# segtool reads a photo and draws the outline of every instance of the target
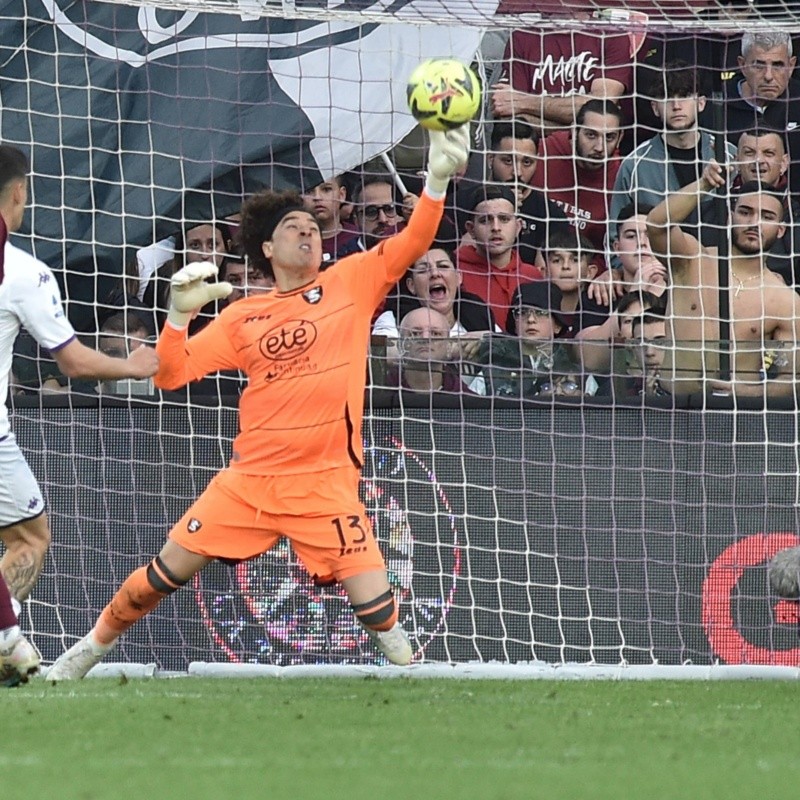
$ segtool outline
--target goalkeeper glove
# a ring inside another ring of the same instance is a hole
[[[190,264],[181,269],[173,275],[170,282],[171,288],[171,299],[167,319],[175,328],[185,328],[203,306],[214,300],[227,297],[231,292],[233,287],[229,282],[208,283],[207,279],[217,276],[218,268],[213,262],[203,261]]]
[[[435,199],[441,199],[445,195],[449,180],[457,173],[466,166],[469,155],[469,123],[446,132],[436,131],[429,131],[430,141],[428,160],[428,172],[426,180],[426,188],[429,195]]]

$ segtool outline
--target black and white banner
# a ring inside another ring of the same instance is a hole
[[[66,0],[0,0],[0,140],[28,151],[32,164],[32,206],[23,233],[32,236],[26,246],[52,267],[83,275],[83,282],[119,274],[132,251],[174,232],[182,220],[201,220],[236,212],[244,194],[266,187],[304,187],[359,165],[401,140],[415,126],[404,101],[406,79],[419,60],[438,54],[472,59],[483,32],[477,27],[412,24],[447,12],[446,0],[401,0],[390,7],[376,2],[373,9],[405,21],[401,23],[353,22],[351,3],[340,6],[350,21],[327,11],[327,20],[256,19],[245,14],[198,13],[99,2],[77,3]],[[476,0],[471,4],[487,19],[495,11],[497,0]],[[364,20],[374,19],[372,3],[358,3]]]

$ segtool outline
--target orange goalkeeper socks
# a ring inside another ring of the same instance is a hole
[[[102,612],[94,627],[94,638],[100,645],[110,645],[124,632],[158,605],[161,600],[172,592],[162,592],[155,589],[148,579],[148,570],[151,566],[136,569],[123,583],[110,602]]]

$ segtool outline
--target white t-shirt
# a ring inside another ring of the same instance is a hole
[[[58,283],[49,267],[26,252],[7,242],[4,251],[4,277],[0,287],[0,397],[3,401],[0,405],[0,436],[8,435],[10,428],[5,400],[8,392],[9,375],[12,365],[13,347],[22,325],[42,347],[51,351],[57,351],[75,338],[75,332],[64,312]]]
[[[174,257],[176,241],[174,235],[139,250],[136,254],[139,283],[137,294],[137,300],[143,301],[147,286],[152,277],[162,265]]]

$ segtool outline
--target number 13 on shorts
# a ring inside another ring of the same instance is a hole
[[[362,519],[360,515],[345,515],[347,516],[333,518],[331,522],[337,534],[340,546],[340,557],[366,551],[369,545],[368,538],[372,538],[371,526],[368,521]]]

